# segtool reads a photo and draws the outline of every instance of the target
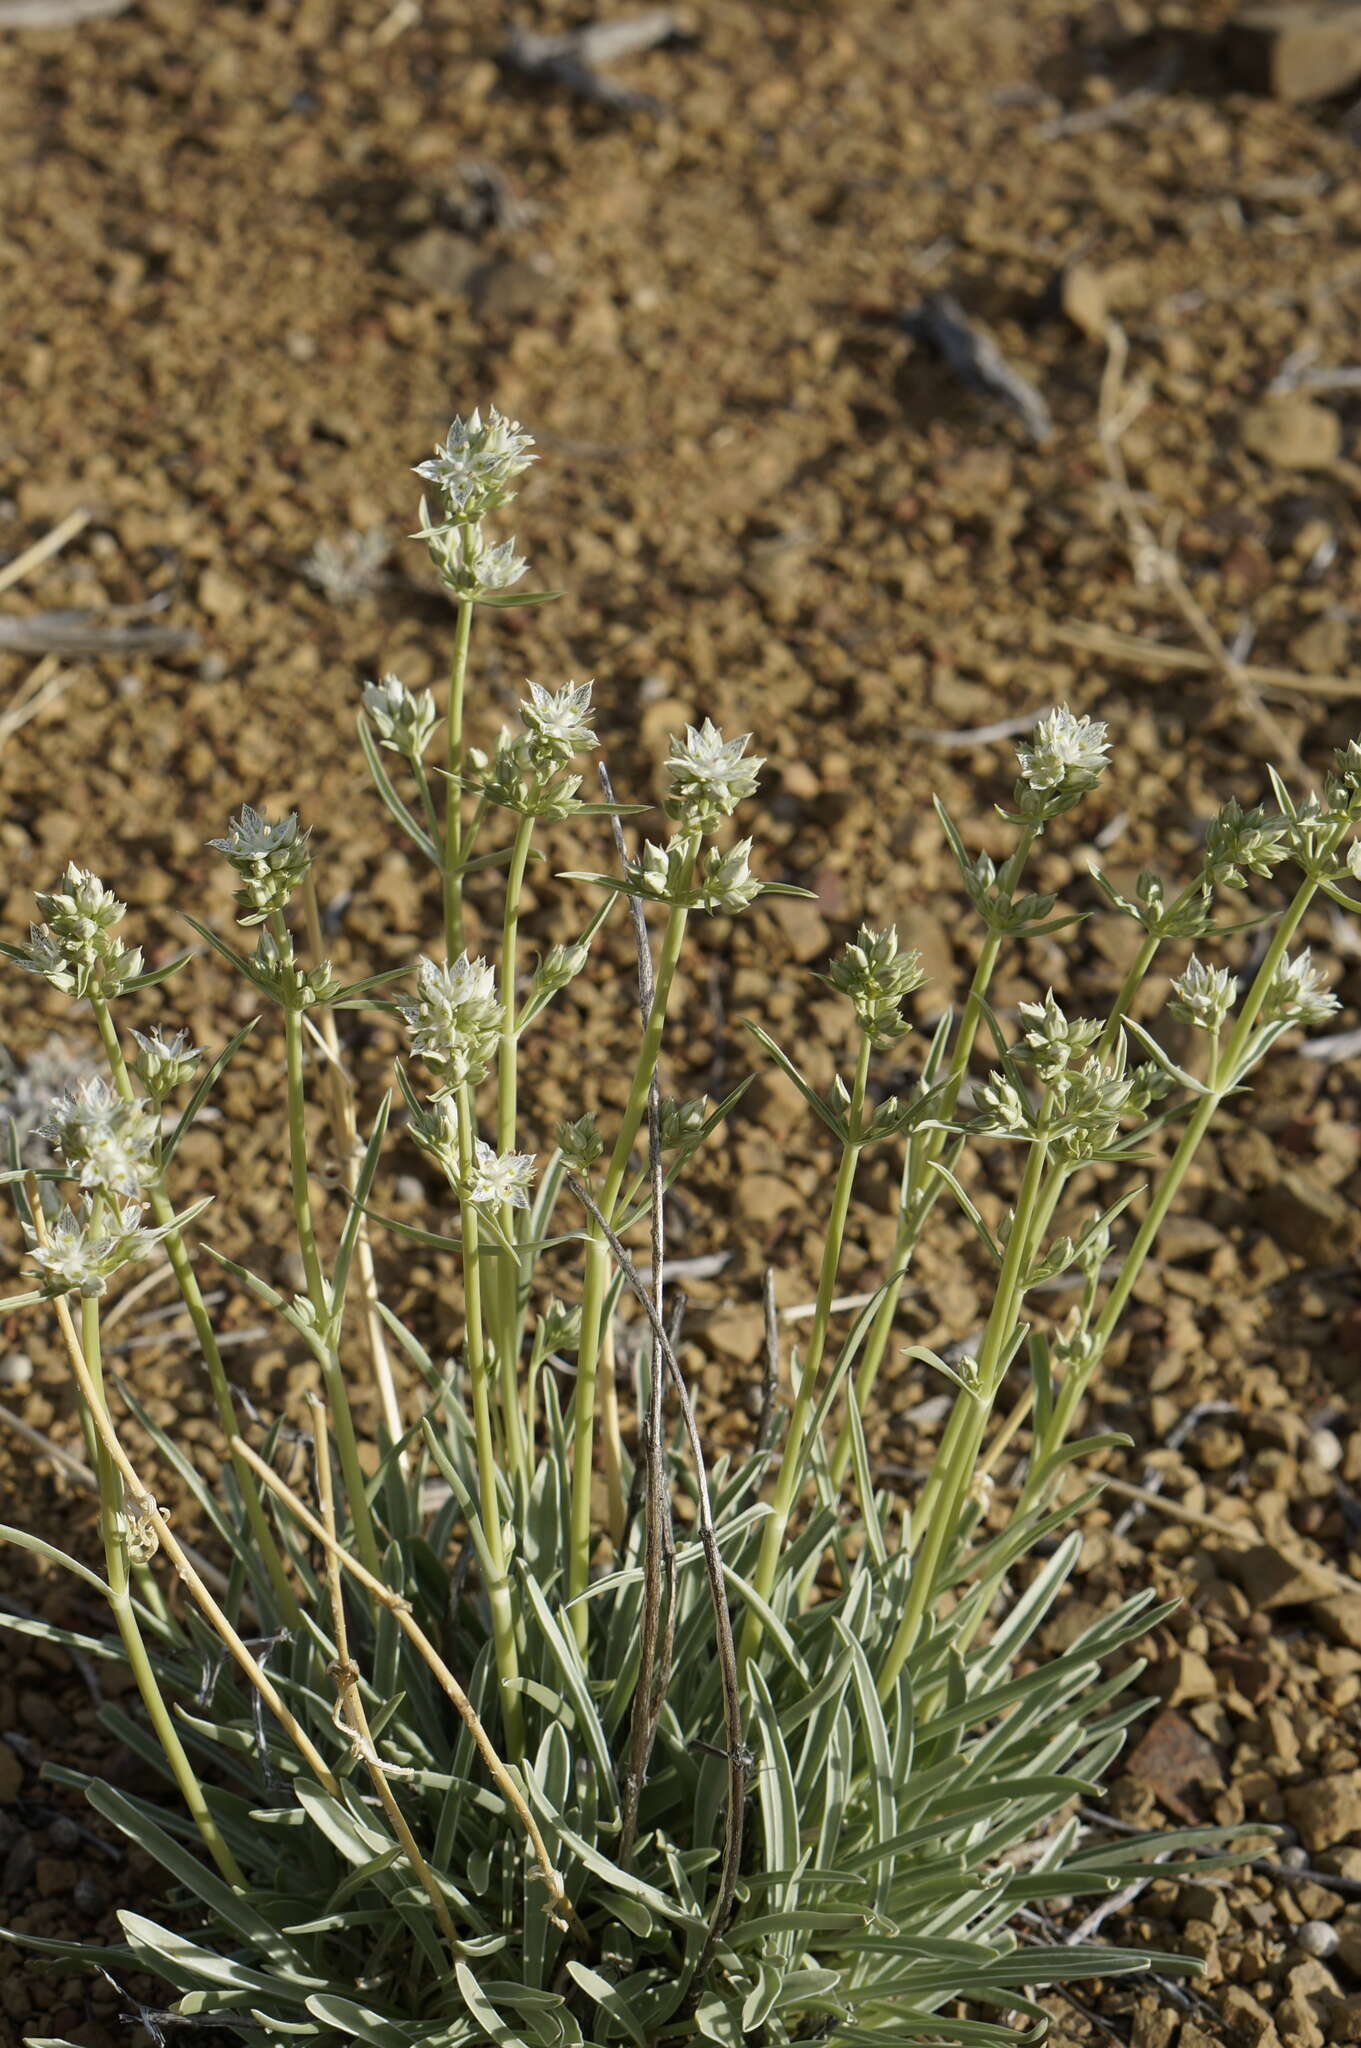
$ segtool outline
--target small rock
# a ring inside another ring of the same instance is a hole
[[[1334,1431],[1326,1428],[1320,1428],[1311,1432],[1305,1447],[1306,1457],[1324,1473],[1334,1472],[1341,1463],[1344,1455],[1342,1443]]]
[[[1132,2029],[1131,2048],[1170,2048],[1177,2031],[1177,2015],[1170,2006],[1159,2004],[1147,2007],[1141,2006],[1135,2014]]]
[[[1309,1605],[1328,1596],[1331,1583],[1320,1573],[1284,1555],[1270,1544],[1262,1543],[1225,1558],[1223,1569],[1238,1580],[1253,1608],[1260,1612],[1298,1605]]]
[[[1311,1603],[1311,1615],[1335,1641],[1351,1649],[1361,1650],[1361,1594],[1340,1593]]]
[[[1288,1168],[1278,1173],[1272,1184],[1262,1189],[1252,1206],[1253,1219],[1282,1245],[1315,1265],[1329,1265],[1345,1259],[1361,1245],[1361,1216],[1341,1194],[1305,1171]]]
[[[1251,409],[1243,418],[1241,436],[1244,447],[1274,468],[1307,470],[1327,468],[1336,461],[1341,451],[1341,428],[1338,416],[1329,408],[1313,400],[1293,395],[1271,400]]]
[[[392,1192],[394,1200],[400,1203],[415,1204],[425,1200],[425,1186],[418,1177],[412,1174],[401,1174],[394,1179]]]
[[[32,1360],[23,1352],[13,1352],[0,1360],[0,1386],[13,1389],[26,1386],[33,1380],[34,1368]]]
[[[1311,2008],[1305,2001],[1289,1996],[1278,2004],[1274,2014],[1277,2031],[1289,2048],[1322,2048],[1324,2038],[1323,2031]]]
[[[20,1760],[8,1743],[0,1737],[0,1806],[12,1805],[20,1797],[24,1774]]]
[[[1292,639],[1290,648],[1292,663],[1307,674],[1322,675],[1339,672],[1347,667],[1351,653],[1351,631],[1345,617],[1335,615],[1317,619]]]
[[[1315,4],[1300,4],[1300,0],[1278,0],[1278,4],[1246,5],[1227,25],[1224,49],[1241,85],[1293,105],[1327,98],[1343,92],[1361,76],[1361,7],[1352,0],[1315,0]]]
[[[1341,2044],[1361,2044],[1361,1998],[1351,1997],[1338,2001],[1333,2007],[1328,2017],[1327,2035],[1330,2042]]]
[[[544,304],[547,281],[538,267],[526,261],[507,258],[481,264],[467,280],[467,298],[474,312],[487,321],[512,321],[526,319]]]
[[[808,899],[793,897],[777,897],[770,900],[768,908],[782,930],[796,961],[805,964],[823,957],[829,949],[831,941],[830,929],[814,903]]]
[[[1179,1888],[1176,1901],[1176,1912],[1183,1925],[1193,1921],[1204,1923],[1215,1934],[1223,1933],[1230,1926],[1230,1913],[1225,1888],[1207,1883],[1189,1883]]]
[[[1148,1677],[1149,1688],[1156,1693],[1171,1707],[1197,1700],[1214,1698],[1217,1692],[1215,1676],[1206,1658],[1198,1653],[1183,1649],[1151,1667]]]
[[[1223,1769],[1214,1746],[1180,1713],[1169,1708],[1156,1716],[1127,1758],[1125,1768],[1129,1779],[1143,1785],[1177,1816],[1192,1823],[1201,1818],[1184,1795],[1197,1786],[1223,1786]]]
[[[1309,1784],[1291,1789],[1286,1795],[1287,1811],[1306,1848],[1315,1853],[1361,1835],[1361,1769],[1325,1775]]]
[[[1089,339],[1098,341],[1104,338],[1109,316],[1107,285],[1102,275],[1094,266],[1079,261],[1066,267],[1059,280],[1060,303],[1065,316]]]
[[[707,1337],[714,1350],[726,1357],[742,1364],[750,1364],[763,1355],[765,1340],[765,1325],[763,1312],[757,1309],[721,1310],[708,1320]]]
[[[444,228],[433,227],[400,245],[393,254],[393,265],[403,277],[423,290],[436,295],[456,296],[465,292],[475,271],[485,263],[483,253],[473,239]]]
[[[1278,2038],[1270,2015],[1259,2001],[1241,1985],[1231,1984],[1225,1988],[1220,1997],[1220,2008],[1232,2038],[1244,2048],[1277,2048]]]
[[[104,1912],[106,1903],[104,1893],[95,1881],[88,1877],[82,1877],[76,1883],[71,1893],[72,1903],[77,1911],[87,1918],[96,1919]]]
[[[1296,1931],[1295,1938],[1296,1944],[1309,1958],[1328,1959],[1338,1952],[1339,1944],[1338,1931],[1330,1923],[1320,1920],[1310,1920],[1303,1923]]]

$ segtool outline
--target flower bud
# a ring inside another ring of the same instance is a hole
[[[149,1036],[134,1029],[132,1034],[138,1048],[133,1068],[152,1100],[159,1103],[189,1080],[202,1056],[200,1049],[191,1045],[186,1031],[178,1030],[167,1039],[160,1026],[154,1026]]]
[[[273,824],[247,804],[237,816],[229,821],[227,836],[207,842],[224,856],[243,881],[235,899],[245,912],[237,921],[245,927],[263,922],[274,913],[282,911],[305,878],[311,866],[310,832],[302,830],[295,812]]]
[[[603,1155],[604,1145],[594,1113],[589,1112],[575,1120],[558,1120],[555,1129],[555,1138],[568,1170],[578,1174],[588,1171]]]
[[[1261,1013],[1263,1022],[1284,1021],[1304,1027],[1318,1026],[1328,1020],[1340,1007],[1339,1000],[1326,985],[1323,974],[1312,966],[1311,949],[1305,948],[1292,960],[1286,957],[1277,969],[1266,992]]]
[[[1228,969],[1207,967],[1193,954],[1183,974],[1172,981],[1173,994],[1168,1006],[1173,1013],[1198,1028],[1211,1031],[1220,1031],[1233,1007],[1238,991],[1238,980]]]
[[[703,1096],[684,1101],[669,1096],[664,1098],[660,1106],[660,1142],[664,1152],[696,1143],[702,1133],[708,1113],[708,1098]]]
[[[831,986],[848,999],[863,1030],[875,1046],[892,1045],[910,1029],[899,1013],[903,1000],[924,983],[919,952],[901,953],[895,926],[878,932],[863,924],[855,941],[848,942],[827,976]]]
[[[53,890],[36,892],[36,902],[42,922],[31,926],[28,944],[22,950],[22,963],[28,970],[44,976],[53,986],[73,996],[112,999],[143,971],[141,949],[123,947],[111,934],[126,913],[126,906],[92,873],[70,863]]]
[[[422,757],[438,722],[438,713],[432,691],[428,689],[412,692],[390,671],[377,682],[365,682],[362,689],[363,708],[384,747],[414,762]]]
[[[527,559],[516,555],[514,537],[499,543],[488,542],[479,525],[471,523],[442,526],[432,523],[424,497],[420,504],[421,536],[426,539],[429,556],[446,589],[454,596],[474,601],[513,586],[527,571]]]

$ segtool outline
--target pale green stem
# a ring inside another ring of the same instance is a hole
[[[902,1198],[899,1222],[889,1268],[896,1275],[876,1314],[855,1379],[852,1397],[859,1415],[866,1414],[890,1338],[908,1268],[926,1221],[944,1183],[929,1167],[944,1149],[945,1132],[925,1132]],[[939,1113],[942,1121],[948,1122],[955,1112],[982,1016],[981,1006],[1000,951],[1000,938],[989,932],[981,950],[957,1036],[947,1085]],[[849,1417],[843,1419],[831,1463],[832,1480],[838,1488],[843,1483],[853,1450]]]
[[[234,1397],[216,1339],[216,1335],[182,1232],[173,1223],[174,1209],[165,1188],[163,1176],[159,1174],[146,1193],[158,1229],[171,1225],[162,1241],[206,1368],[220,1426],[229,1446],[240,1428]],[[282,1556],[264,1510],[257,1481],[243,1459],[231,1451],[231,1465],[252,1535],[287,1626],[300,1629],[303,1624],[302,1611],[288,1578]],[[92,997],[92,1007],[116,1089],[124,1101],[137,1097],[109,1006],[104,998]]]
[[[334,1011],[327,1005],[321,1005],[315,1022],[327,1055],[322,1066],[322,1085],[332,1137],[350,1201],[356,1197],[364,1147],[360,1141],[350,1080],[344,1066]],[[355,1241],[354,1278],[360,1296],[374,1381],[389,1442],[396,1443],[402,1435],[402,1422],[393,1369],[380,1312],[376,1270],[366,1217],[360,1217]],[[304,878],[302,894],[309,946],[318,962],[325,954],[319,902],[311,870]]]
[[[1080,1403],[1207,1130],[1229,1091],[1274,976],[1318,888],[1317,880],[1306,876],[1283,916],[1251,986],[1243,1001],[1227,1044],[1215,1062],[1210,1092],[1201,1097],[1157,1186],[1093,1331],[1092,1357],[1086,1368],[1071,1372],[1058,1392],[1045,1451],[1050,1455],[1064,1440]],[[1029,1506],[1047,1480],[1046,1460],[1038,1460],[1022,1495],[1020,1507]]]
[[[1128,1015],[1135,996],[1149,972],[1161,944],[1159,936],[1145,933],[1119,989],[1102,1035],[1095,1049],[1098,1056],[1104,1058],[1110,1054],[1123,1022]]]
[[[508,1579],[491,1408],[491,1389],[483,1323],[479,1222],[476,1205],[461,1197],[466,1352],[472,1399],[481,1516],[490,1575],[487,1592],[498,1673],[505,1740],[512,1759],[518,1760],[524,1752],[524,1731],[514,1619]],[[465,1183],[473,1167],[473,1121],[470,1089],[466,1085],[457,1091],[460,1166]]]
[[[580,1597],[588,1586],[592,1545],[591,1507],[597,1386],[604,1306],[609,1284],[610,1248],[599,1226],[592,1218],[587,1233],[576,1390],[573,1407],[573,1462],[568,1591],[577,1643],[584,1652],[589,1638],[589,1603]],[[657,967],[652,1004],[646,1022],[623,1117],[598,1204],[607,1225],[613,1225],[632,1147],[646,1113],[648,1096],[660,1054],[666,1010],[682,948],[688,917],[686,906],[673,903],[669,910]],[[684,865],[680,886],[690,889],[699,843],[697,837]]]
[[[361,1561],[376,1577],[380,1571],[380,1558],[346,1386],[330,1331],[331,1303],[317,1245],[310,1196],[305,1104],[303,1029],[301,1011],[284,1008],[291,1193],[294,1219],[308,1295],[319,1331],[325,1335],[320,1359],[330,1417],[334,1428],[350,1516]]]
[[[460,599],[450,678],[446,725],[446,765],[449,777],[446,792],[443,898],[446,959],[451,961],[463,951],[462,796],[464,700],[470,638],[475,607],[469,600]]]
[[[860,1416],[865,1414],[885,1356],[910,1262],[944,1182],[932,1169],[946,1146],[947,1132],[928,1131],[913,1152],[910,1174],[900,1202],[900,1218],[889,1267],[895,1276],[873,1322],[855,1378],[853,1397]],[[993,930],[987,931],[967,996],[938,1115],[947,1124],[955,1113],[982,1018],[982,1007],[1001,949],[1002,935]],[[1012,897],[1038,832],[1037,825],[1025,825],[998,879],[1000,890]],[[853,1449],[849,1417],[843,1419],[831,1463],[832,1479],[839,1488],[843,1483]]]
[[[846,1120],[847,1131],[832,1199],[809,1340],[800,1368],[793,1406],[775,1486],[771,1511],[764,1521],[761,1547],[752,1579],[753,1590],[763,1604],[770,1601],[787,1528],[802,1482],[810,1420],[828,1332],[849,1207],[860,1153],[864,1105],[872,1047],[868,1034],[862,1034]],[[747,1606],[739,1654],[743,1667],[759,1645],[763,1625],[755,1604]]]
[[[246,1881],[213,1816],[159,1687],[138,1625],[132,1601],[125,1522],[125,1492],[121,1478],[102,1439],[96,1436],[95,1456],[100,1508],[100,1525],[108,1582],[108,1597],[130,1671],[182,1799],[219,1871],[231,1886],[245,1888]],[[95,1394],[107,1417],[103,1387],[99,1308],[97,1300],[81,1300],[81,1346]]]
[[[1041,1191],[1050,1143],[1043,1131],[1047,1105],[1041,1107],[1039,1133],[1032,1140],[994,1298],[977,1360],[978,1394],[960,1394],[932,1469],[941,1474],[920,1549],[914,1560],[904,1612],[879,1677],[880,1699],[889,1698],[903,1664],[913,1652],[938,1573],[972,1477],[986,1421],[999,1391],[1008,1344],[1014,1332],[1025,1276],[1031,1261],[1041,1211]]]
[[[518,1106],[517,960],[521,900],[535,823],[531,816],[522,816],[518,823],[505,889],[500,964],[500,994],[502,1021],[499,1048],[497,1111],[497,1151],[503,1154],[515,1150]],[[504,1253],[498,1259],[499,1304],[497,1349],[501,1380],[502,1421],[508,1455],[517,1474],[527,1479],[525,1425],[520,1402],[518,1371],[521,1344],[519,1260]],[[501,1229],[509,1242],[516,1242],[516,1211],[506,1202],[500,1212]]]

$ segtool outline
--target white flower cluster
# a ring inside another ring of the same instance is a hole
[[[511,499],[510,484],[534,462],[533,438],[521,429],[519,422],[507,419],[492,405],[484,420],[479,408],[466,420],[457,417],[451,422],[445,442],[437,444],[435,456],[415,465],[415,473],[433,485],[442,502],[450,524],[474,523]]]
[[[380,680],[364,682],[362,690],[363,708],[382,746],[412,761],[422,758],[439,718],[433,693],[427,689],[412,692],[394,673],[388,672]]]
[[[528,740],[530,756],[540,774],[563,767],[576,754],[594,748],[597,737],[589,722],[593,712],[591,681],[579,685],[571,680],[555,692],[527,678],[529,698],[520,705],[520,715]]]
[[[700,728],[687,727],[684,739],[672,737],[667,765],[669,792],[665,806],[668,815],[686,827],[710,836],[741,802],[756,793],[763,758],[743,758],[751,737],[748,733],[726,742],[719,728],[707,717]]]
[[[244,804],[239,815],[229,821],[226,837],[208,841],[208,845],[222,853],[243,882],[235,900],[245,913],[237,922],[247,926],[260,923],[287,904],[308,873],[311,864],[310,833],[301,828],[295,812],[274,823],[250,806]]]
[[[480,1205],[528,1208],[533,1181],[535,1155],[510,1152],[499,1154],[485,1141],[477,1139],[474,1144],[474,1157],[471,1170],[464,1180],[461,1191],[467,1201]]]
[[[52,1145],[81,1187],[129,1200],[139,1201],[157,1174],[156,1149],[160,1120],[157,1111],[144,1101],[122,1099],[99,1076],[81,1084],[58,1099],[39,1135]]]
[[[1327,986],[1321,971],[1312,966],[1311,949],[1305,948],[1293,959],[1283,959],[1266,991],[1261,1014],[1264,1022],[1284,1021],[1303,1027],[1314,1027],[1327,1021],[1340,1007],[1338,998]]]
[[[495,1057],[503,1018],[492,967],[488,962],[465,955],[445,966],[423,957],[418,964],[415,997],[399,998],[397,1006],[407,1026],[413,1051],[432,1069],[445,1090],[482,1080]]]
[[[1015,801],[1023,817],[1042,821],[1060,814],[1096,785],[1108,764],[1109,748],[1106,723],[1073,713],[1068,706],[1059,706],[1039,718],[1029,744],[1017,746],[1020,775],[1015,787]]]
[[[48,1226],[48,1242],[31,1244],[31,1259],[44,1294],[52,1296],[75,1293],[86,1299],[98,1298],[106,1291],[107,1279],[124,1265],[146,1257],[163,1232],[142,1227],[142,1207],[138,1201],[115,1202],[86,1195],[75,1208],[65,1207]]]
[[[848,943],[828,974],[830,985],[850,1001],[860,1025],[875,1047],[892,1045],[911,1028],[901,1014],[901,1003],[924,982],[919,951],[900,952],[896,926],[879,932],[862,925],[855,941]]]
[[[524,574],[528,566],[527,559],[516,554],[514,537],[497,543],[489,542],[479,524],[442,525],[432,522],[425,498],[421,499],[419,537],[425,538],[430,559],[446,589],[457,597],[476,600],[511,588]]]
[[[70,863],[53,890],[36,892],[36,902],[41,922],[30,926],[29,944],[21,949],[21,965],[43,976],[57,989],[77,997],[113,998],[142,972],[143,958],[139,948],[125,948],[113,935],[113,929],[126,914],[126,906],[90,871]]]
[[[1239,982],[1227,968],[1206,966],[1194,953],[1182,974],[1172,980],[1172,992],[1168,1007],[1176,1015],[1197,1028],[1209,1031],[1219,1031],[1229,1015],[1237,998]]]

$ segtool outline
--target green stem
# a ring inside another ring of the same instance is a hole
[[[176,1226],[167,1229],[163,1243],[208,1374],[218,1420],[229,1446],[240,1430],[236,1403],[216,1339],[216,1334],[181,1230]],[[266,1514],[255,1477],[239,1454],[233,1451],[229,1455],[251,1534],[264,1564],[287,1627],[301,1630],[303,1615]],[[127,1102],[137,1096],[107,1000],[93,996],[92,1007],[117,1092]],[[160,1173],[146,1193],[158,1229],[173,1224],[174,1210]]]
[[[103,1439],[96,1434],[95,1453],[100,1509],[100,1528],[108,1581],[108,1596],[128,1666],[183,1801],[219,1871],[230,1885],[244,1889],[247,1881],[219,1829],[159,1687],[136,1619],[131,1590],[125,1516],[125,1496],[122,1481]],[[81,1347],[102,1411],[108,1416],[103,1387],[99,1308],[97,1299],[81,1301]]]
[[[518,1109],[517,972],[518,932],[522,893],[535,822],[531,816],[522,816],[518,822],[505,889],[500,962],[500,993],[502,1021],[499,1049],[497,1112],[497,1149],[501,1154],[515,1150]],[[517,1474],[526,1478],[525,1426],[519,1398],[518,1369],[520,1350],[520,1262],[503,1253],[497,1263],[500,1293],[497,1349],[501,1380],[502,1423],[508,1453]],[[502,1205],[500,1220],[503,1233],[512,1243],[516,1241],[516,1212],[509,1203]]]
[[[291,1194],[294,1219],[308,1297],[323,1341],[320,1358],[327,1402],[338,1448],[346,1496],[360,1560],[374,1576],[381,1576],[380,1558],[346,1386],[331,1332],[331,1301],[317,1246],[310,1196],[306,1123],[302,1012],[286,1007],[284,1013]]]
[[[596,1401],[604,1306],[609,1284],[610,1250],[600,1227],[592,1220],[587,1232],[576,1393],[573,1406],[573,1462],[569,1562],[569,1598],[575,1602],[571,1612],[578,1645],[584,1652],[589,1638],[589,1603],[580,1597],[588,1586],[592,1545],[591,1509]],[[653,995],[623,1117],[598,1205],[607,1224],[613,1224],[632,1148],[646,1112],[649,1091],[658,1062],[668,1004],[685,935],[689,909],[674,903],[669,910],[659,956]],[[698,838],[688,852],[681,878],[682,890],[690,888],[699,847]]]
[[[1097,1056],[1104,1058],[1110,1054],[1122,1024],[1129,1012],[1136,994],[1144,981],[1160,947],[1161,939],[1156,935],[1146,933],[1126,973],[1116,997],[1103,1033],[1095,1049]]]
[[[1044,1132],[1045,1104],[1037,1136],[1033,1137],[990,1314],[977,1360],[977,1393],[959,1395],[932,1470],[931,1481],[918,1513],[927,1522],[921,1548],[914,1562],[904,1611],[879,1679],[880,1699],[888,1699],[903,1665],[914,1649],[939,1570],[970,1483],[986,1423],[999,1389],[1043,1209],[1041,1191],[1050,1143]]]
[[[1243,1002],[1226,1046],[1214,1062],[1210,1092],[1201,1097],[1153,1194],[1118,1275],[1092,1331],[1093,1345],[1089,1363],[1080,1371],[1071,1371],[1058,1392],[1043,1455],[1037,1454],[1018,1507],[1030,1507],[1049,1482],[1048,1467],[1053,1451],[1063,1443],[1082,1399],[1202,1141],[1233,1082],[1269,988],[1319,885],[1315,877],[1305,876],[1285,912]]]
[[[472,1398],[480,1508],[489,1573],[487,1592],[498,1673],[505,1740],[513,1761],[524,1753],[524,1730],[514,1618],[507,1573],[495,1444],[492,1423],[490,1373],[486,1356],[481,1293],[479,1221],[475,1204],[461,1197],[466,1350]],[[473,1126],[470,1090],[466,1085],[457,1091],[460,1164],[465,1182],[471,1174],[473,1162]]]
[[[901,1199],[899,1222],[889,1266],[895,1277],[875,1317],[855,1379],[852,1398],[860,1415],[866,1414],[893,1328],[907,1270],[926,1221],[945,1182],[929,1168],[943,1150],[947,1133],[933,1131],[922,1134]],[[1001,941],[995,933],[989,933],[981,950],[957,1036],[940,1114],[943,1123],[954,1115],[982,1016],[981,1004],[995,968]],[[831,1463],[832,1482],[839,1488],[843,1484],[853,1450],[849,1417],[842,1422]]]
[[[860,1138],[871,1051],[869,1035],[862,1033],[847,1118],[847,1138],[842,1151],[831,1206],[808,1347],[800,1369],[793,1408],[776,1481],[771,1513],[765,1519],[761,1546],[752,1580],[753,1590],[764,1604],[770,1601],[789,1520],[802,1483],[809,1424],[827,1337],[848,1214],[861,1147]],[[739,1657],[744,1666],[759,1645],[763,1625],[755,1605],[746,1610]]]
[[[464,699],[470,637],[475,606],[469,601],[460,598],[450,680],[446,725],[446,766],[449,778],[446,790],[443,895],[446,958],[451,961],[463,951],[462,796]]]

